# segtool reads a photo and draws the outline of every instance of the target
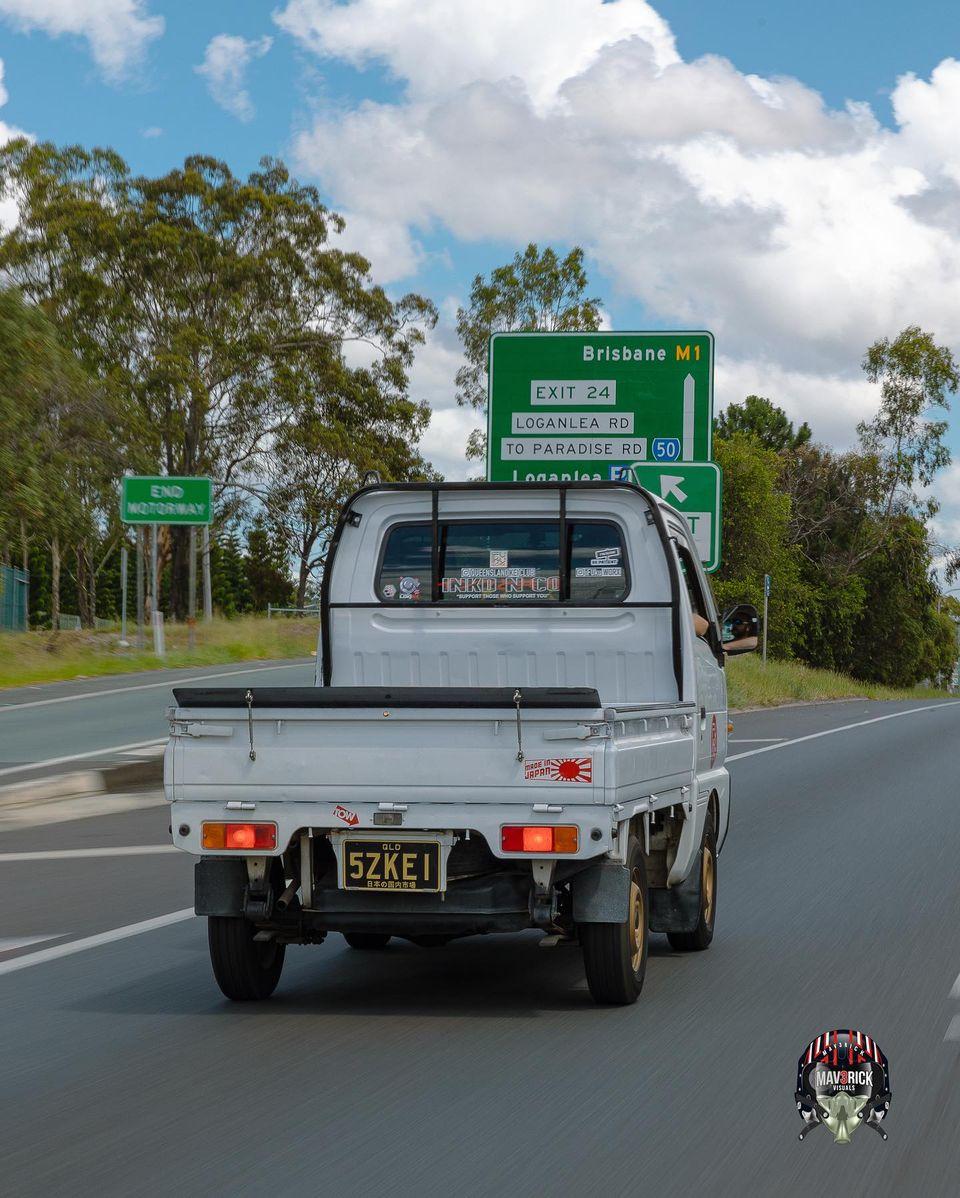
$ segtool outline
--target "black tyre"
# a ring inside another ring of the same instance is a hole
[[[211,961],[215,978],[224,996],[235,1001],[254,1001],[266,999],[272,994],[280,978],[286,947],[273,941],[257,942],[253,939],[257,930],[254,924],[244,918],[212,916],[208,918],[208,940]]]
[[[390,934],[370,933],[342,933],[349,946],[358,950],[377,950],[385,948],[391,938]]]
[[[697,866],[700,872],[700,906],[697,926],[690,932],[668,932],[668,940],[672,947],[679,951],[702,951],[708,948],[713,940],[716,912],[717,890],[717,866],[716,831],[712,815],[708,815]]]
[[[636,1001],[642,989],[647,961],[648,937],[647,885],[643,856],[638,840],[630,838],[626,863],[629,873],[629,913],[626,923],[587,923],[579,925],[579,937],[581,942],[586,976],[590,992],[595,1001],[602,1004],[627,1005]]]

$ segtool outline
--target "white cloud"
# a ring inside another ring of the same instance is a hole
[[[274,20],[320,56],[342,59],[359,68],[378,61],[406,83],[413,98],[426,98],[449,95],[465,81],[499,83],[516,78],[539,108],[554,102],[560,81],[586,71],[603,48],[631,37],[642,38],[660,67],[678,60],[670,28],[645,0],[562,0],[415,0],[353,0],[345,5],[337,0],[291,0]]]
[[[162,35],[164,28],[164,18],[149,14],[145,0],[0,0],[0,17],[7,17],[20,29],[27,31],[39,30],[52,36],[75,35],[86,39],[97,65],[108,78],[116,80],[126,75],[142,58],[148,42]]]
[[[716,364],[715,391],[715,410],[718,414],[732,402],[741,402],[747,395],[755,394],[774,399],[798,427],[805,419],[814,428],[816,439],[842,449],[854,448],[856,441],[855,429],[859,422],[872,416],[877,404],[876,392],[863,376],[857,377],[785,369],[781,364],[768,361],[731,358],[721,353]]]
[[[143,129],[141,135],[146,139],[155,139],[162,136],[164,132],[163,128],[159,126],[150,126]]]
[[[272,47],[272,37],[266,36],[253,40],[234,35],[218,34],[207,45],[203,63],[195,68],[196,72],[205,78],[211,95],[217,104],[239,120],[246,122],[253,118],[255,110],[245,85],[247,69],[254,60],[265,55]]]
[[[662,323],[713,328],[722,354],[717,381],[718,407],[751,391],[771,396],[797,420],[809,419],[816,437],[850,445],[857,421],[869,415],[877,399],[858,368],[867,344],[917,322],[942,341],[960,347],[960,121],[960,62],[946,58],[925,81],[906,74],[892,90],[894,128],[883,127],[864,103],[833,109],[799,80],[748,75],[717,55],[682,61],[666,24],[643,0],[526,0],[461,0],[291,0],[276,21],[317,53],[359,66],[380,65],[404,85],[399,100],[318,112],[294,143],[299,168],[316,176],[338,204],[393,249],[391,277],[417,268],[416,241],[443,229],[463,241],[580,243],[613,285],[612,301],[637,300]]]
[[[0,234],[16,225],[19,216],[19,210],[16,197],[11,195],[0,196]],[[0,146],[17,137],[31,137],[31,135],[20,129],[0,120]],[[7,103],[8,93],[4,83],[5,64],[0,58],[0,107]]]

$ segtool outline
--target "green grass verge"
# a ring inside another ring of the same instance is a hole
[[[148,650],[120,649],[118,632],[60,632],[55,638],[48,632],[0,633],[0,687],[169,668],[247,661],[308,657],[315,651],[319,625],[314,617],[300,619],[245,617],[196,624],[196,647],[189,649],[187,626],[169,623],[166,628],[167,657],[161,662]],[[927,687],[901,690],[865,683],[828,671],[812,669],[795,662],[769,660],[765,668],[756,653],[729,659],[727,670],[730,708],[766,707],[796,701],[813,702],[847,698],[893,699],[941,697],[944,693]]]
[[[728,702],[731,709],[773,706],[791,702],[815,702],[851,698],[863,698],[884,700],[935,698],[946,697],[946,693],[931,687],[920,686],[909,689],[898,689],[859,681],[844,675],[825,670],[814,669],[796,662],[771,660],[764,666],[758,653],[731,658],[727,664]]]
[[[244,617],[231,620],[217,619],[208,624],[196,623],[194,649],[188,648],[189,631],[186,625],[168,624],[165,629],[167,656],[162,662],[148,649],[120,648],[118,632],[60,632],[54,637],[48,632],[0,633],[0,687],[169,668],[257,660],[309,657],[316,647],[319,626],[316,618],[284,618]]]

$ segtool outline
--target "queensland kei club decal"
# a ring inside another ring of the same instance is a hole
[[[592,758],[587,758],[561,758],[525,761],[524,766],[524,780],[541,780],[553,782],[592,783]]]
[[[359,817],[357,813],[346,808],[341,805],[337,805],[333,810],[334,817],[353,827],[359,823]]]
[[[861,1125],[871,1127],[886,1141],[887,1135],[880,1125],[889,1110],[891,1098],[889,1071],[887,1059],[874,1040],[863,1032],[854,1030],[836,1030],[823,1033],[810,1043],[798,1063],[796,1102],[804,1126],[799,1135],[801,1141],[816,1127],[822,1124],[829,1130],[838,1144],[846,1144]]]

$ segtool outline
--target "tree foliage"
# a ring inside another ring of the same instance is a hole
[[[457,309],[457,328],[466,361],[456,375],[457,403],[485,413],[487,404],[488,343],[492,333],[512,331],[590,331],[600,328],[600,299],[587,297],[588,282],[582,249],[576,246],[562,258],[551,246],[541,249],[531,242],[522,253],[518,252],[512,261],[491,271],[488,277],[478,275],[473,279],[468,307]],[[485,433],[479,430],[472,433],[467,449],[468,457],[481,460],[485,455]]]
[[[344,222],[323,205],[316,189],[297,182],[282,163],[268,158],[245,180],[211,157],[194,156],[160,178],[136,177],[113,151],[34,144],[20,138],[0,148],[0,191],[16,197],[21,220],[0,242],[0,268],[55,322],[65,343],[118,412],[112,429],[125,468],[145,473],[214,477],[217,506],[226,516],[240,510],[241,497],[254,493],[274,448],[317,424],[302,415],[343,390],[347,356],[364,358],[362,392],[378,406],[371,421],[384,435],[414,445],[426,421],[425,410],[407,399],[409,366],[435,315],[431,302],[412,294],[393,300],[371,280],[367,259],[329,244]],[[171,601],[176,614],[185,614],[187,563],[187,531],[176,529],[163,542],[171,557]]]
[[[869,680],[900,686],[949,677],[958,652],[953,622],[938,612],[929,519],[937,505],[917,494],[918,487],[929,487],[950,456],[943,444],[944,422],[930,415],[948,408],[948,394],[959,381],[952,357],[927,334],[912,326],[892,340],[882,339],[868,350],[863,363],[870,379],[881,386],[877,416],[859,427],[860,446],[841,454],[814,443],[805,424],[796,432],[784,412],[769,400],[753,396],[728,408],[716,427],[715,453],[724,468],[724,560],[717,582],[718,596],[757,602],[763,572],[773,575],[769,628],[772,651]]]
[[[749,394],[742,403],[731,403],[717,418],[715,424],[715,434],[724,439],[729,439],[739,434],[756,440],[767,449],[776,452],[796,449],[809,442],[812,434],[810,427],[805,420],[797,431],[784,411],[767,398]]]

